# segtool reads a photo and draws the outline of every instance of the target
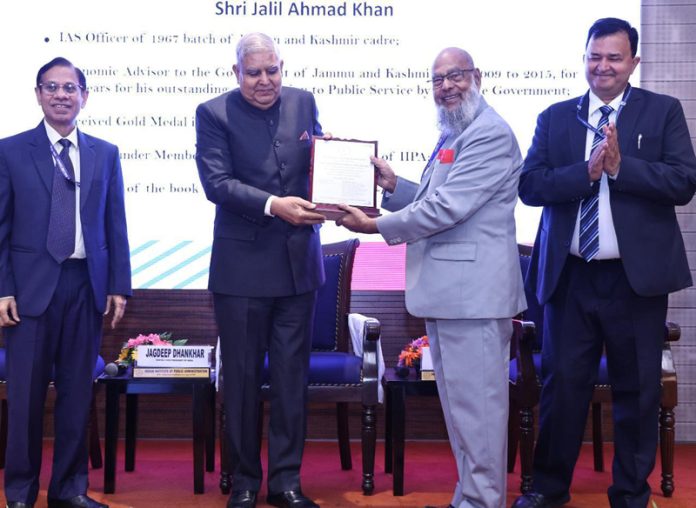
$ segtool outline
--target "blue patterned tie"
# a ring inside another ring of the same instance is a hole
[[[70,179],[65,177],[58,164],[55,164],[52,190],[51,205],[47,239],[47,249],[57,262],[61,263],[75,252],[76,218],[76,206],[74,169],[69,154],[70,140],[62,139],[58,142],[63,146],[59,156]]]
[[[579,252],[582,258],[587,261],[591,261],[597,254],[599,250],[599,195],[600,179],[592,184],[592,195],[584,199],[581,204],[580,211]],[[605,105],[599,108],[602,115],[597,126],[597,131],[594,137],[591,150],[591,154],[604,138],[602,131],[603,127],[608,124],[610,115],[613,110],[611,106]]]

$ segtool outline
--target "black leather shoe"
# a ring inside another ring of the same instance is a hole
[[[243,490],[245,491],[232,491],[229,499],[227,504],[227,508],[255,508],[257,500],[257,491]]]
[[[303,495],[299,489],[295,491],[287,491],[275,494],[269,494],[266,500],[268,504],[281,508],[321,508],[310,499]]]
[[[560,498],[549,498],[539,493],[531,492],[518,497],[512,505],[511,508],[553,508],[561,506],[569,501],[571,497],[567,496]]]
[[[54,499],[48,499],[48,508],[109,508],[108,505],[99,502],[85,495],[79,495],[72,498],[64,500]]]
[[[33,508],[34,505],[29,503],[17,502],[9,502],[6,504],[6,508]]]

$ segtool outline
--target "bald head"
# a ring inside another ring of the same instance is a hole
[[[473,59],[469,53],[461,48],[454,47],[450,47],[442,50],[437,56],[433,64],[433,71],[441,61],[454,62],[458,63],[463,68],[474,68],[474,64]]]

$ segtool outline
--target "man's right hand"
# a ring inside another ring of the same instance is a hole
[[[607,148],[605,143],[603,140],[595,149],[591,154],[588,163],[588,175],[590,179],[590,182],[594,182],[600,179],[604,170],[605,157]]]
[[[15,298],[13,297],[9,297],[0,299],[0,327],[14,326],[20,321]]]
[[[371,156],[371,161],[377,172],[377,185],[391,193],[393,193],[396,185],[397,177],[387,162],[383,159],[377,157]]]
[[[315,204],[296,196],[287,196],[285,197],[274,197],[271,203],[271,214],[284,220],[295,226],[320,224],[324,222],[326,217],[312,210],[317,207]]]

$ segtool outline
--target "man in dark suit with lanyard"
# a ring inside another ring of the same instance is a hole
[[[6,351],[9,424],[4,487],[8,508],[32,508],[38,495],[41,459],[44,402],[49,381],[54,380],[56,390],[54,459],[48,494],[48,508],[103,508],[107,506],[87,497],[88,477],[86,431],[93,386],[93,373],[101,341],[102,314],[114,309],[111,324],[114,328],[123,315],[131,286],[130,262],[124,203],[124,193],[118,148],[76,129],[76,119],[88,98],[85,75],[65,58],[56,58],[38,70],[35,93],[45,119],[34,129],[0,140],[0,326],[4,327]]]
[[[555,104],[539,115],[533,142],[526,158],[520,181],[520,197],[526,205],[544,206],[527,281],[545,310],[539,436],[534,455],[533,492],[516,499],[513,508],[538,508],[564,505],[570,498],[569,491],[602,351],[606,350],[610,383],[612,387],[615,450],[612,484],[607,491],[612,508],[646,508],[651,494],[647,479],[654,466],[657,444],[662,342],[669,294],[693,284],[674,207],[688,204],[696,188],[696,160],[680,101],[630,86],[629,78],[638,64],[638,32],[622,19],[607,18],[596,21],[589,31],[584,59],[589,92],[580,98]]]
[[[233,467],[233,490],[227,508],[254,508],[262,478],[258,430],[258,409],[265,353],[268,353],[271,392],[268,440],[268,503],[278,507],[311,508],[318,506],[301,493],[300,468],[305,438],[308,362],[316,291],[324,281],[319,228],[324,219],[308,201],[311,136],[322,134],[314,98],[309,92],[282,86],[283,63],[272,39],[261,33],[246,34],[237,45],[237,63],[233,69],[240,87],[197,107],[197,166],[206,197],[216,205],[214,236],[209,279],[221,341],[227,431]]]

